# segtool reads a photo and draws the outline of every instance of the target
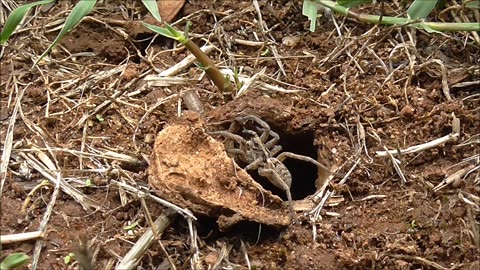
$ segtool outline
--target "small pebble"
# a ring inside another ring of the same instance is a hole
[[[214,265],[217,261],[219,256],[217,252],[209,252],[204,258],[205,263],[209,266],[209,268]]]
[[[298,45],[301,40],[301,36],[287,36],[282,39],[282,44],[288,47],[294,47]]]
[[[146,134],[146,135],[144,139],[144,142],[148,144],[152,143],[154,140],[154,134],[150,133]]]
[[[415,109],[411,106],[407,104],[408,105],[404,106],[400,112],[400,114],[402,117],[409,118],[413,117],[414,113],[415,113]]]

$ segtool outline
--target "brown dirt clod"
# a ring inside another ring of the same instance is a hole
[[[280,198],[266,190],[252,179],[250,175],[236,165],[232,159],[227,156],[224,145],[206,134],[203,121],[193,113],[186,113],[183,123],[173,124],[166,127],[158,134],[155,142],[149,170],[149,183],[155,190],[158,195],[174,203],[200,214],[218,218],[217,222],[221,230],[225,230],[242,220],[247,220],[274,226],[286,226],[291,223]]]

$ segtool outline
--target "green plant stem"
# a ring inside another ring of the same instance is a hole
[[[409,24],[414,27],[423,24],[428,27],[436,31],[446,32],[459,31],[480,31],[480,23],[477,22],[473,23],[454,23],[432,22],[420,22],[417,20],[412,20],[408,18],[401,18],[395,17],[383,16],[381,22],[382,24],[387,25],[404,25]],[[349,10],[349,9],[336,3],[336,2],[328,0],[316,0],[317,3],[334,11],[355,19],[360,22],[367,23],[372,23],[376,24],[380,21],[380,16],[375,15],[363,14],[359,14]]]
[[[233,84],[223,75],[213,62],[194,42],[188,39],[183,43],[187,49],[191,52],[202,65],[207,75],[219,89],[223,92],[233,92],[234,88]]]
[[[196,58],[199,61],[210,80],[218,87],[221,92],[229,91],[233,93],[234,87],[230,80],[223,75],[215,65],[213,61],[192,41],[184,34],[178,31],[167,23],[164,28],[157,26],[142,22],[143,25],[148,29],[165,37],[170,38],[182,43]]]

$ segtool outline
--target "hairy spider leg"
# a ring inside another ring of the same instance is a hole
[[[257,127],[256,129],[261,132],[262,132],[262,136],[261,134],[260,138],[266,134],[265,138],[262,139],[262,141],[268,149],[273,149],[271,148],[277,147],[276,145],[280,139],[280,136],[275,132],[271,130],[269,131],[263,128]],[[269,140],[268,139],[269,137],[273,137]],[[278,146],[279,147],[281,148],[281,146]],[[279,149],[278,153],[280,151]]]
[[[277,157],[277,159],[281,162],[283,162],[287,157],[295,159],[304,161],[309,162],[317,166],[323,170],[324,170],[327,172],[331,173],[329,169],[324,165],[322,164],[310,157],[297,154],[289,152],[281,152]]]
[[[268,138],[268,137],[271,133],[271,129],[267,122],[264,121],[257,116],[253,115],[246,115],[248,116],[244,116],[236,117],[234,120],[244,125],[249,121],[251,121],[256,123],[261,126],[260,127],[264,129],[264,131],[260,137],[262,141],[262,142],[266,142]]]
[[[247,163],[251,163],[255,160],[250,160],[247,155],[245,150],[248,148],[247,141],[242,137],[238,135],[231,133],[227,131],[215,131],[213,132],[208,132],[209,135],[214,136],[222,136],[226,138],[230,139],[238,143],[240,149],[234,149],[236,148],[230,149],[226,149],[227,153],[237,154],[242,161]]]
[[[285,165],[275,158],[268,158],[267,163],[265,167],[261,167],[258,169],[259,175],[267,178],[272,184],[281,189],[285,191],[287,196],[290,215],[294,223],[298,223],[298,219],[293,208],[293,200],[291,194],[290,188],[292,180],[291,175]]]

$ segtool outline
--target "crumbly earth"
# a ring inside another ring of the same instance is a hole
[[[150,160],[149,175],[149,183],[158,195],[173,203],[196,213],[218,218],[219,230],[225,230],[244,219],[272,226],[285,227],[290,223],[290,218],[284,215],[285,209],[282,205],[282,201],[278,196],[274,196],[251,178],[246,171],[237,167],[234,161],[228,157],[223,144],[205,133],[205,125],[196,112],[186,112],[184,123],[167,126],[158,134]]]
[[[34,240],[2,244],[1,259],[16,251],[33,256],[35,244],[42,246],[37,269],[77,269],[78,262],[67,264],[63,261],[70,253],[78,251],[80,239],[87,239],[96,269],[112,269],[150,225],[137,193],[128,191],[115,183],[120,182],[167,199],[173,199],[161,180],[151,178],[159,160],[188,160],[192,172],[201,175],[208,158],[226,157],[219,145],[201,157],[189,160],[196,142],[185,138],[205,139],[188,116],[182,96],[186,90],[197,92],[204,109],[202,117],[206,131],[228,129],[228,121],[239,115],[256,114],[281,136],[279,143],[287,151],[310,156],[324,163],[337,173],[330,179],[302,161],[284,161],[293,176],[292,193],[295,200],[311,203],[305,207],[295,204],[302,224],[277,227],[255,223],[274,215],[280,220],[288,220],[288,211],[277,198],[286,199],[284,194],[252,171],[250,177],[240,170],[242,181],[253,178],[265,188],[269,214],[235,220],[235,214],[218,226],[217,219],[225,214],[218,204],[222,195],[219,185],[215,189],[215,204],[202,204],[212,210],[197,209],[198,257],[196,268],[230,267],[237,269],[330,269],[480,269],[479,211],[479,154],[480,118],[478,90],[480,78],[480,48],[467,33],[432,34],[408,28],[366,25],[338,16],[322,15],[315,32],[308,32],[309,23],[302,13],[302,1],[259,1],[262,19],[269,31],[262,29],[257,11],[251,1],[187,1],[174,20],[182,19],[175,27],[183,29],[188,18],[192,23],[191,38],[201,46],[207,40],[217,48],[210,53],[211,58],[223,66],[239,68],[240,73],[249,76],[265,71],[248,90],[238,97],[231,93],[219,93],[194,63],[178,75],[186,80],[165,86],[148,86],[141,79],[171,67],[189,55],[186,50],[145,30],[139,22],[148,13],[139,1],[103,1],[93,13],[66,36],[36,68],[31,68],[33,62],[56,36],[58,23],[72,7],[70,1],[63,1],[27,22],[28,29],[13,36],[3,51],[0,69],[0,134],[3,150],[11,133],[13,144],[1,200],[0,234],[4,235],[38,230],[53,194],[54,184],[35,189],[48,175],[59,176],[90,200],[79,201],[62,190],[58,195],[42,242]],[[187,222],[180,216],[162,233],[161,242],[177,269],[191,269],[194,252]],[[457,117],[460,122],[460,132],[457,138],[419,152],[394,156],[406,181],[401,180],[392,158],[377,155],[377,151],[405,149],[441,138],[452,133],[452,123]],[[156,241],[139,261],[143,269],[166,269],[169,261]],[[314,194],[323,187],[335,193],[316,220],[308,212],[320,202]],[[188,184],[183,198],[181,206],[194,208],[204,190]],[[209,164],[204,173],[206,183],[231,175],[231,167],[217,170]],[[258,203],[259,197],[246,187],[244,193],[256,199],[229,202],[240,210]],[[57,170],[36,170],[31,161],[49,157]],[[166,207],[146,198],[148,213],[154,218],[162,214]],[[394,16],[407,9],[390,2],[384,4],[385,15]],[[455,13],[436,10],[429,19],[453,21]],[[379,13],[377,5],[366,5],[357,12]],[[274,86],[296,91],[265,90],[260,81]],[[20,111],[14,115],[15,101],[23,91]],[[168,138],[180,138],[184,144],[175,146]],[[435,189],[446,179],[453,180],[443,188]],[[235,188],[224,182],[225,192]],[[14,124],[12,133],[7,132],[10,121]],[[175,184],[181,187],[181,178],[175,178]],[[466,13],[466,17],[474,21],[474,14]],[[185,126],[176,131],[171,126]],[[2,161],[7,153],[2,150]]]

